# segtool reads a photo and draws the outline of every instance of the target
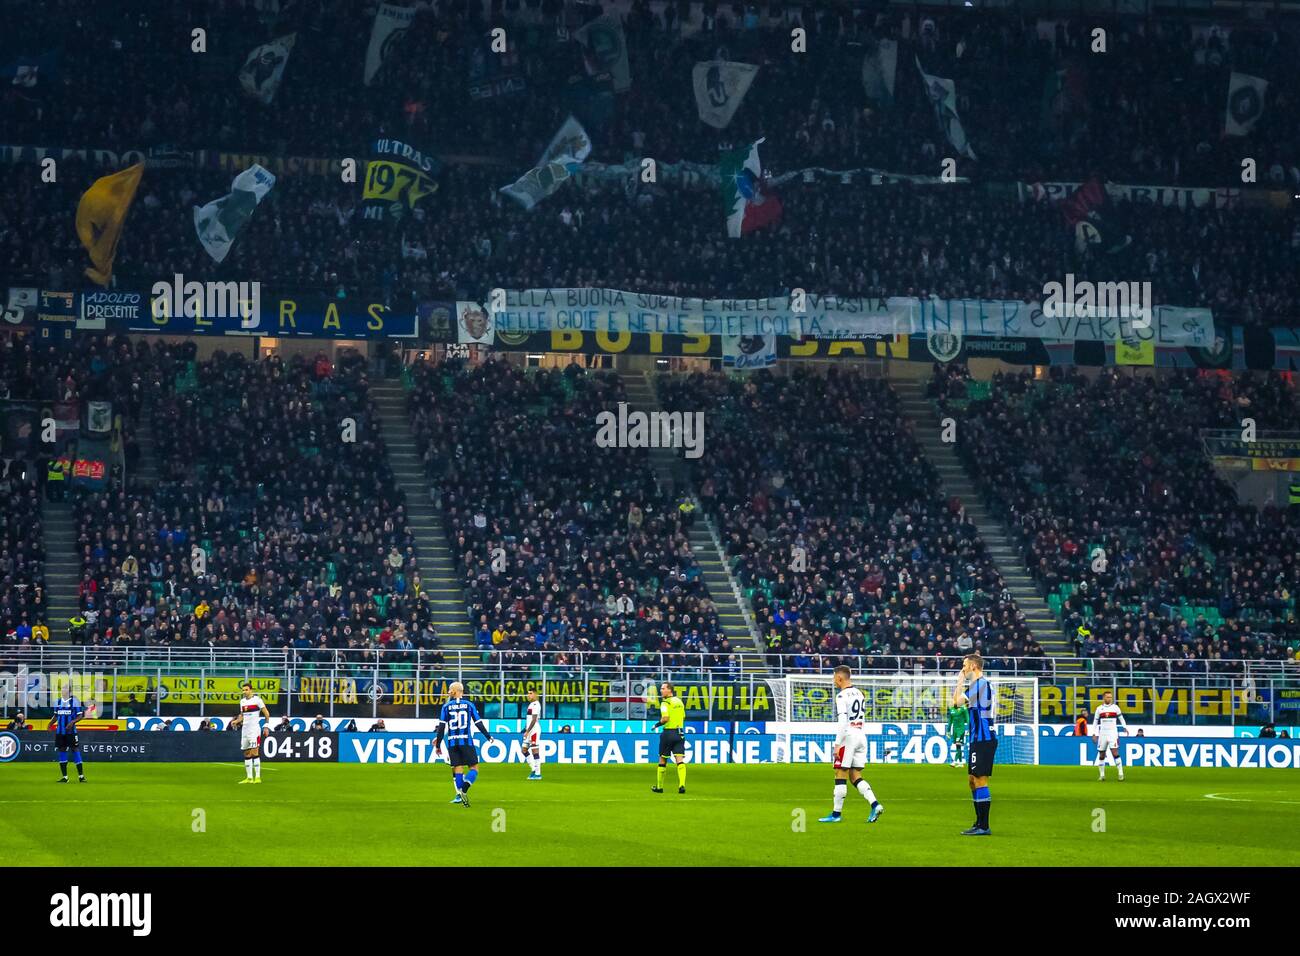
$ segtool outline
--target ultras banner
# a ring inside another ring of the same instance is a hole
[[[901,334],[937,334],[959,336],[987,336],[1110,343],[1123,339],[1151,340],[1157,346],[1208,346],[1214,341],[1214,324],[1210,309],[1155,305],[1145,326],[1140,319],[1045,315],[1042,303],[1011,300],[925,300],[912,297],[838,298],[815,295],[744,299],[705,299],[591,288],[557,288],[496,291],[502,308],[492,308],[496,330],[510,334],[561,331],[678,335],[773,335],[799,338],[852,339]]]

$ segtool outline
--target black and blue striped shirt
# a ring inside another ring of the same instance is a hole
[[[84,710],[79,700],[75,697],[59,698],[54,708],[55,726],[55,732],[59,734],[68,734],[75,733],[77,721],[83,716]]]
[[[473,733],[473,725],[478,723],[481,719],[475,705],[464,697],[447,701],[441,709],[440,719],[445,725],[448,745],[470,745],[474,744]]]
[[[970,731],[970,741],[974,743],[996,739],[996,719],[994,694],[991,683],[981,675],[969,687],[966,694]]]

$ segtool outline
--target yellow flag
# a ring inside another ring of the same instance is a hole
[[[1125,339],[1121,337],[1116,339],[1115,348],[1115,365],[1120,366],[1153,366],[1155,362],[1153,339]]]
[[[112,270],[117,246],[125,219],[134,198],[143,173],[143,163],[138,163],[128,168],[97,180],[81,197],[76,216],[76,228],[79,239],[90,256],[92,266],[85,270],[86,276],[101,286],[107,286]]]

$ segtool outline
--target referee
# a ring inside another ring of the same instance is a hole
[[[661,717],[654,727],[660,729],[659,748],[659,760],[657,770],[657,785],[651,788],[653,793],[664,793],[663,788],[667,758],[671,754],[675,760],[680,794],[686,794],[686,782],[685,750],[683,730],[685,718],[684,704],[676,697],[674,685],[664,682],[660,689],[661,699],[660,703]]]
[[[963,667],[954,689],[952,703],[954,707],[966,706],[969,718],[968,780],[976,816],[974,825],[961,833],[967,836],[989,836],[990,794],[988,784],[993,771],[994,758],[998,742],[995,726],[996,719],[992,686],[983,673],[983,660],[979,654],[971,654],[964,658]]]

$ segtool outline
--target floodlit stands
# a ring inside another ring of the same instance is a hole
[[[598,448],[596,415],[627,398],[616,375],[524,370],[493,362],[469,372],[456,365],[416,364],[411,402],[413,430],[434,483],[440,489],[452,550],[460,560],[469,615],[481,646],[500,649],[666,652],[712,652],[720,666],[731,652],[673,502],[658,490],[644,451]]]
[[[164,480],[155,488],[134,487],[85,497],[76,507],[85,574],[81,594],[94,641],[105,643],[291,646],[304,651],[375,645],[400,651],[436,647],[400,493],[396,488],[367,391],[365,360],[353,352],[338,362],[270,359],[255,362],[230,354],[177,370],[172,396],[158,405],[152,425],[158,434]]]
[[[995,512],[1020,542],[1026,564],[1084,656],[1238,659],[1291,657],[1300,642],[1294,601],[1300,584],[1300,515],[1292,508],[1239,505],[1232,488],[1216,477],[1198,439],[1200,428],[1240,428],[1243,417],[1254,418],[1259,428],[1295,428],[1300,421],[1294,388],[1275,375],[1227,377],[1168,373],[1152,378],[1106,372],[1094,378],[1073,372],[1035,383],[1026,375],[999,375],[979,388],[945,372],[933,386],[943,414],[957,418],[960,454]]]
[[[692,467],[701,502],[716,518],[735,573],[745,585],[768,651],[804,654],[810,663],[817,653],[871,659],[874,654],[958,655],[973,648],[992,658],[1041,654],[974,529],[940,495],[935,471],[922,457],[887,382],[849,374],[817,375],[798,370],[788,377],[761,372],[744,379],[702,375],[660,378],[658,388],[666,408],[707,410],[706,454]],[[803,552],[807,570],[796,570],[796,548]]]

